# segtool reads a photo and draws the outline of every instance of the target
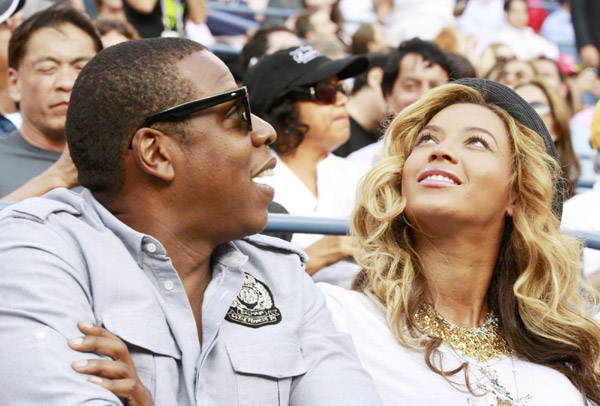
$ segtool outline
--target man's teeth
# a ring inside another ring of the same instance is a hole
[[[256,176],[256,178],[261,178],[271,176],[275,175],[273,169],[265,169]]]
[[[447,177],[439,174],[435,174],[437,175],[431,175],[426,177],[424,180],[437,180],[444,181],[452,183],[457,183],[452,179]]]

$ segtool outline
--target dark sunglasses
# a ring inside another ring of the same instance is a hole
[[[338,91],[346,95],[348,94],[347,87],[343,84],[335,84],[323,81],[324,82],[319,82],[313,86],[295,91],[296,100],[310,100],[320,102],[324,104],[336,104]]]
[[[241,99],[241,103],[237,103],[237,109],[233,112],[239,114],[241,132],[247,133],[252,130],[251,112],[249,98],[246,86],[231,90],[215,95],[183,103],[167,109],[147,117],[138,128],[149,127],[155,123],[160,121],[178,119],[182,119],[194,113],[228,102],[232,100]]]
[[[541,102],[533,102],[528,104],[535,110],[537,114],[541,116],[546,114],[550,114],[551,112],[551,108],[549,104]]]

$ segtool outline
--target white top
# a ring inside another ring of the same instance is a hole
[[[383,152],[384,142],[382,138],[376,142],[365,146],[355,151],[348,156],[347,159],[358,164],[362,165],[371,166],[378,162]]]
[[[596,180],[592,189],[576,195],[571,198],[564,203],[561,227],[567,231],[577,231],[600,234],[600,175],[596,175]],[[584,274],[588,276],[596,272],[600,271],[600,250],[584,248],[583,252],[584,268]]]
[[[14,124],[17,129],[20,129],[22,125],[23,120],[22,116],[20,112],[16,112],[14,113],[10,113],[3,115]]]
[[[394,10],[385,22],[385,28],[390,45],[393,47],[397,46],[403,41],[418,37],[425,40],[433,40],[445,26],[455,26],[454,8],[455,0],[394,0]]]
[[[461,352],[442,345],[444,369],[449,370],[459,366],[464,361],[470,362],[469,373],[471,385],[481,396],[476,396],[465,390],[463,371],[449,378],[463,390],[456,389],[445,379],[428,368],[424,360],[424,354],[405,348],[396,341],[388,328],[384,310],[376,305],[364,294],[325,284],[318,283],[327,299],[327,305],[332,313],[337,328],[352,335],[361,362],[374,379],[378,391],[385,405],[454,406],[479,405],[484,406],[508,405],[519,406],[546,406],[553,405],[568,406],[583,405],[582,396],[566,377],[553,369],[528,362],[516,356],[505,356],[500,359],[481,364],[470,358],[463,357]]]
[[[364,174],[369,170],[371,166],[361,165],[336,156],[331,154],[317,164],[317,182],[318,198],[307,187],[274,152],[278,164],[274,170],[274,176],[263,178],[259,181],[271,185],[275,190],[274,201],[284,206],[291,215],[302,216],[342,218],[349,218],[354,206],[357,185]],[[323,268],[312,276],[315,281],[327,282],[342,286],[349,287],[353,277],[358,270],[358,265],[345,261],[341,261],[328,267]],[[301,248],[305,248],[324,236],[320,234],[304,234],[294,233],[291,242]]]
[[[462,33],[474,35],[477,39],[477,51],[480,55],[485,48],[491,44],[495,38],[497,30],[503,26],[505,22],[505,13],[503,8],[504,0],[470,0],[467,4],[462,14],[457,20],[457,27]]]
[[[525,27],[521,30],[507,24],[498,31],[494,42],[501,43],[509,47],[517,59],[527,61],[542,56],[555,60],[558,58],[559,54],[558,46],[552,43],[543,37],[535,33],[531,27]]]

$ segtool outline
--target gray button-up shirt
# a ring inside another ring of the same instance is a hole
[[[135,231],[119,221],[85,190],[81,196],[60,188],[41,198],[29,199],[0,212],[0,405],[38,405],[121,404],[120,400],[107,390],[87,382],[86,375],[75,372],[70,366],[73,361],[98,356],[74,351],[67,344],[67,340],[82,335],[76,325],[79,320],[101,324],[126,342],[143,384],[150,390],[157,405],[380,405],[371,377],[359,365],[350,337],[335,330],[323,296],[304,272],[305,255],[281,240],[260,236],[254,236],[224,244],[213,253],[213,277],[205,293],[202,309],[202,342],[200,346],[195,320],[181,281],[161,243],[152,237]]]

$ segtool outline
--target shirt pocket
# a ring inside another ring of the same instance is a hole
[[[290,390],[293,377],[302,375],[307,372],[299,342],[283,340],[281,341],[270,341],[262,344],[226,345],[228,355],[236,375],[238,406],[254,406],[259,405],[272,406],[285,406],[289,405]]]
[[[156,365],[156,358],[166,356],[178,361],[181,359],[181,353],[172,335],[165,319],[152,314],[140,312],[107,312],[102,315],[102,321],[106,329],[119,337],[126,343],[139,377],[141,381],[151,393],[153,398],[156,399],[157,374]]]

